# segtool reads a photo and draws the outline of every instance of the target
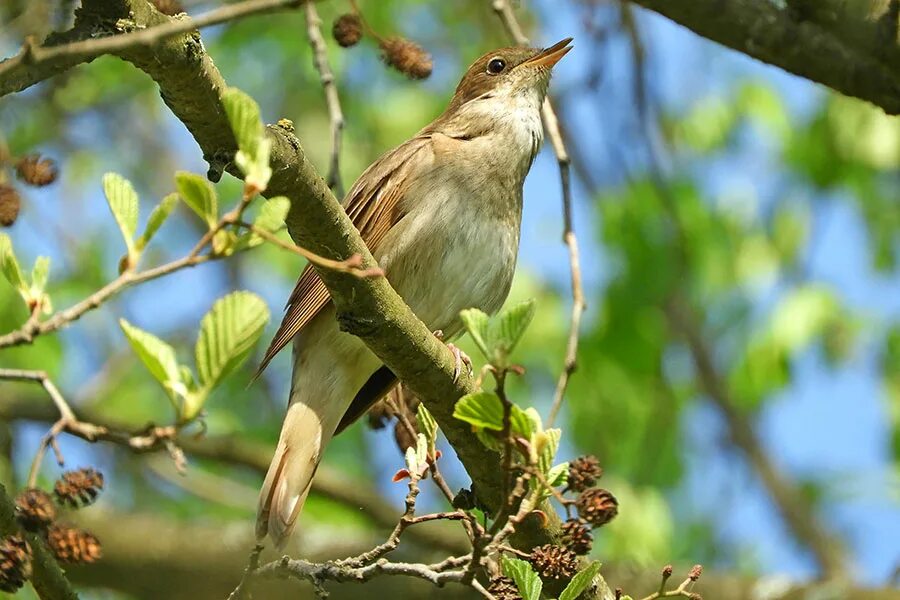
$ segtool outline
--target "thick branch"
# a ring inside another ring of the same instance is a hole
[[[757,0],[630,0],[676,22],[704,37],[800,76],[825,85],[841,93],[866,100],[880,107],[888,114],[900,114],[900,68],[892,67],[863,49],[851,46],[814,23],[796,20],[789,11],[780,9],[771,1]]]

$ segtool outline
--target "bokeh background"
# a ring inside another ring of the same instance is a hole
[[[646,581],[648,594],[660,566],[700,564],[764,595],[790,582],[842,571],[858,586],[896,587],[900,565],[900,277],[900,120],[713,44],[653,14],[608,0],[532,0],[516,6],[527,31],[540,46],[574,35],[576,48],[556,68],[552,90],[573,159],[575,212],[588,304],[578,361],[562,416],[564,458],[593,452],[606,468],[603,482],[621,501],[620,517],[598,533],[593,555],[610,566],[610,583]],[[105,472],[109,488],[98,505],[81,515],[106,544],[106,560],[72,572],[91,598],[216,598],[236,583],[249,544],[257,488],[285,406],[290,366],[287,352],[250,388],[251,363],[229,378],[207,403],[207,435],[233,452],[188,449],[189,470],[181,477],[165,455],[131,455],[122,449],[65,438],[60,442],[70,465],[94,464]],[[141,194],[141,219],[173,186],[175,170],[207,171],[198,147],[161,101],[153,81],[124,62],[106,56],[0,102],[0,134],[14,156],[37,151],[58,160],[62,177],[49,188],[23,190],[23,215],[8,233],[25,265],[41,254],[51,258],[50,294],[57,309],[71,305],[114,277],[124,247],[100,191],[101,174],[113,170],[133,181]],[[168,340],[189,361],[200,318],[217,298],[236,288],[260,293],[277,317],[303,265],[295,255],[265,246],[227,261],[197,267],[127,291],[58,334],[0,354],[1,366],[45,369],[83,414],[134,428],[173,420],[168,399],[130,350],[116,323],[119,316]],[[488,1],[363,0],[363,12],[377,32],[408,35],[434,54],[435,72],[426,82],[412,82],[383,67],[371,39],[347,51],[328,41],[347,123],[341,169],[346,185],[383,151],[400,143],[441,112],[469,61],[508,40]],[[309,154],[324,173],[329,152],[329,121],[299,10],[203,30],[204,44],[227,81],[255,97],[267,122],[289,117]],[[527,179],[520,263],[511,300],[537,298],[537,317],[517,353],[528,374],[513,385],[513,399],[546,413],[563,357],[570,303],[557,165],[548,145]],[[359,551],[384,536],[392,508],[399,514],[405,487],[389,480],[402,461],[389,426],[374,432],[362,421],[335,441],[326,455],[322,488],[308,503],[298,552],[320,559]],[[34,451],[54,414],[38,385],[3,383],[0,395],[0,477],[14,489],[23,483]],[[13,55],[25,34],[65,25],[72,2],[8,0],[1,9],[0,54]],[[184,255],[201,235],[201,223],[182,206],[150,246],[145,265]],[[453,551],[453,534],[441,529],[403,543],[408,556]],[[28,315],[6,282],[0,288],[0,330],[19,328]],[[419,597],[434,591],[395,579],[376,584],[396,597]],[[348,3],[334,0],[318,4],[327,28]],[[239,198],[239,184],[228,176],[218,187],[221,198]],[[455,488],[469,483],[449,457],[444,468]],[[221,3],[190,1],[185,7],[194,16]],[[59,470],[47,457],[41,480],[51,482]],[[336,595],[356,598],[364,589],[342,586]],[[425,493],[423,507],[441,507],[438,496]]]

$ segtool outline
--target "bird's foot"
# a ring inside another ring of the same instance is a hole
[[[445,344],[449,350],[453,353],[455,360],[453,379],[454,383],[457,382],[462,372],[462,366],[465,365],[469,374],[473,374],[473,365],[470,357],[454,344],[449,342]],[[442,330],[437,330],[432,333],[438,340],[443,341],[444,335]]]

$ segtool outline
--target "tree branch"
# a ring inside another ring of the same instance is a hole
[[[888,114],[900,114],[900,70],[896,64],[883,62],[862,48],[851,46],[813,22],[795,20],[789,11],[778,8],[773,2],[756,0],[630,0],[635,3],[660,14],[686,27],[701,36],[797,75],[825,85],[843,94],[866,100],[880,107]]]

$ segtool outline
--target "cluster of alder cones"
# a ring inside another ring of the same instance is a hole
[[[433,62],[431,56],[419,45],[403,37],[392,37],[384,38],[380,36],[367,24],[358,11],[354,11],[340,16],[334,23],[332,29],[332,34],[337,43],[344,48],[352,47],[359,43],[366,32],[376,40],[381,52],[381,58],[389,66],[412,79],[424,79],[430,76],[433,68]]]
[[[19,181],[29,186],[42,187],[52,183],[58,178],[58,170],[54,161],[36,154],[32,154],[17,158],[8,156],[0,148],[0,225],[8,227],[14,224],[19,214],[21,207],[21,198],[18,188],[8,179],[5,167],[9,166]]]
[[[17,521],[24,530],[42,536],[53,555],[58,561],[65,563],[93,563],[101,557],[102,550],[99,540],[89,532],[68,525],[56,523],[57,506],[77,509],[93,503],[103,488],[103,474],[92,468],[84,468],[66,472],[56,481],[52,494],[38,488],[29,488],[21,492],[15,499]],[[32,574],[32,556],[31,549],[24,535],[18,532],[0,540],[0,591],[12,593],[20,589]]]
[[[538,574],[545,579],[568,579],[576,574],[579,564],[578,556],[590,553],[593,539],[591,530],[609,523],[618,513],[618,501],[609,491],[594,486],[602,475],[602,470],[596,457],[586,454],[569,462],[568,482],[565,491],[577,493],[576,499],[566,501],[576,507],[578,516],[567,520],[562,527],[560,545],[547,544],[533,548],[528,559]],[[500,576],[492,579],[488,589],[498,600],[521,600],[521,596],[515,584],[510,578]]]

